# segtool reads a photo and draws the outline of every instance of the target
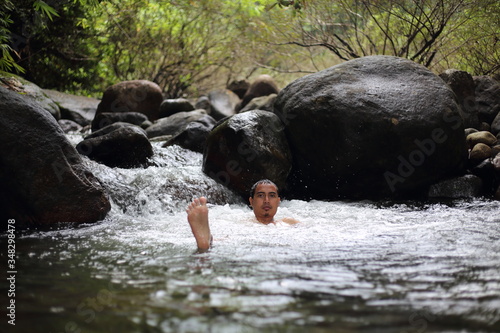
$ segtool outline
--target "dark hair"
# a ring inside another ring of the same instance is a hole
[[[278,193],[277,193],[279,196],[279,191],[278,187],[275,183],[268,179],[262,179],[258,181],[252,186],[250,193],[250,197],[253,198],[255,194],[255,191],[258,185],[265,184],[267,184],[275,186]]]

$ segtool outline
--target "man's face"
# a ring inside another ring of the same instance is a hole
[[[273,218],[277,211],[278,207],[280,203],[280,199],[278,195],[277,189],[274,185],[268,184],[260,184],[256,187],[253,199],[249,197],[250,205],[252,206],[254,213],[258,220],[262,222],[267,221],[271,222]]]

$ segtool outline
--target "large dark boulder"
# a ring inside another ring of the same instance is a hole
[[[153,150],[145,132],[142,128],[128,123],[115,123],[99,130],[88,136],[76,146],[79,153],[87,156],[93,160],[111,167],[129,168],[142,167],[147,166],[148,160],[153,154]]]
[[[66,138],[62,130],[52,115],[34,102],[12,91],[0,87],[0,208],[1,224],[4,228],[8,219],[16,219],[16,228],[50,226],[60,222],[69,223],[90,223],[102,220],[110,209],[110,204],[99,182],[85,166],[79,154]]]
[[[203,159],[203,170],[208,176],[225,185],[246,199],[248,198],[248,191],[255,182],[263,178],[267,178],[275,182],[280,188],[284,189],[291,166],[291,156],[281,121],[275,114],[265,111],[249,111],[231,117],[217,125],[209,135]]]
[[[293,173],[289,179],[296,196],[311,198],[374,198],[413,195],[445,177],[461,172],[466,159],[466,150],[463,125],[453,91],[437,76],[421,65],[402,58],[387,56],[371,56],[349,61],[294,81],[280,92],[275,103],[275,111],[284,123],[293,157]]]
[[[133,80],[131,81],[124,81],[107,88],[103,95],[103,97],[97,108],[96,115],[100,113],[107,112],[119,113],[128,112],[138,112],[146,115],[149,120],[153,121],[159,118],[159,111],[163,98],[161,88],[155,83],[145,80]]]

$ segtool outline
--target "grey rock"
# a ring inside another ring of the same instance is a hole
[[[468,198],[472,198],[481,196],[483,189],[483,181],[477,176],[468,174],[463,176],[445,180],[431,186],[428,194],[429,198],[445,198],[449,199]]]
[[[248,192],[254,182],[266,177],[276,183],[279,188],[285,189],[286,181],[291,168],[291,155],[285,135],[283,125],[277,116],[270,112],[256,110],[235,115],[219,123],[209,134],[203,160],[203,170],[207,175],[236,192],[246,199],[248,198]]]
[[[80,156],[65,135],[53,116],[36,102],[17,93],[0,87],[0,107],[2,111],[0,122],[0,215],[3,225],[10,219],[16,219],[16,228],[31,227],[47,227],[60,223],[70,224],[92,223],[103,219],[111,208],[110,203],[99,181],[84,164]]]
[[[349,61],[294,81],[280,92],[275,103],[275,112],[283,122],[294,160],[290,184],[297,196],[308,198],[374,198],[416,195],[431,184],[463,171],[467,157],[463,124],[453,91],[444,81],[423,66],[403,58],[388,56],[370,56]]]
[[[109,130],[104,128],[79,143],[76,147],[79,153],[88,157],[93,160],[111,167],[129,168],[146,167],[148,163],[148,159],[153,156],[153,151],[152,146],[143,130],[137,126],[124,123],[126,126],[109,125],[116,127]]]
[[[100,100],[88,97],[69,94],[57,91],[44,89],[43,92],[60,107],[61,114],[61,118],[71,120],[83,126],[89,125],[94,118]]]
[[[167,135],[172,135],[174,136],[183,131],[187,125],[191,122],[198,120],[206,115],[206,110],[193,110],[195,111],[184,112],[180,112],[176,113],[171,116],[164,118],[158,120],[146,129],[147,134],[149,138]]]

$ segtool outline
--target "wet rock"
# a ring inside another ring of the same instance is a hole
[[[248,199],[248,191],[257,180],[267,178],[275,182],[280,188],[285,189],[286,180],[291,167],[291,156],[283,129],[283,125],[275,114],[265,111],[248,111],[231,117],[217,125],[209,135],[203,159],[203,171],[210,177],[238,193],[244,198]]]
[[[476,106],[480,120],[485,122],[490,125],[500,111],[500,83],[491,77],[487,76],[474,76],[475,90],[475,94]]]
[[[239,98],[239,99],[243,99],[244,96],[250,86],[250,82],[247,80],[235,80],[230,83],[227,87],[228,90],[230,90],[236,94]]]
[[[499,134],[500,134],[500,111],[494,119],[491,125],[491,132],[496,135]]]
[[[0,122],[0,214],[3,227],[8,219],[16,219],[16,228],[31,227],[46,227],[62,223],[92,223],[103,219],[110,209],[110,204],[100,183],[84,165],[80,156],[67,139],[62,130],[52,115],[33,101],[0,86],[0,107],[2,111]]]
[[[203,153],[206,141],[210,132],[213,128],[216,122],[211,116],[206,115],[195,121],[191,122],[185,127],[183,131],[178,134],[174,137],[168,140],[162,147],[165,147],[176,144],[186,149],[189,149],[201,153]]]
[[[81,125],[71,120],[65,119],[61,119],[57,121],[59,122],[58,123],[61,127],[64,133],[77,132],[81,131],[83,128]]]
[[[132,127],[138,129],[145,135],[146,135],[146,131],[142,128],[141,128],[136,125],[130,123],[124,122],[116,122],[97,130],[90,134],[84,137],[86,138],[83,139],[87,139],[99,137],[112,132],[119,129],[127,127]]]
[[[479,127],[479,131],[486,131],[490,132],[491,131],[491,127],[489,123],[483,122],[482,121]]]
[[[208,98],[210,102],[210,106],[208,111],[210,115],[216,120],[220,120],[226,117],[233,116],[236,112],[236,107],[240,100],[236,94],[229,90],[216,90],[212,91],[208,94]]]
[[[495,145],[491,147],[492,149],[492,154],[491,156],[493,157],[500,153],[500,145],[496,144],[498,145]]]
[[[451,179],[445,180],[436,184],[432,185],[429,190],[428,197],[431,198],[446,198],[450,199],[465,198],[472,198],[481,196],[483,192],[483,181],[477,176],[468,174],[463,176]]]
[[[276,83],[272,77],[268,75],[260,75],[253,81],[248,89],[245,94],[241,102],[236,109],[238,111],[242,109],[253,99],[257,97],[267,96],[273,94],[279,94],[279,89]]]
[[[285,124],[286,132],[294,160],[290,186],[298,197],[335,199],[340,197],[359,198],[375,198],[417,194],[422,189],[440,180],[462,172],[467,156],[463,125],[453,91],[441,79],[424,67],[409,60],[388,56],[371,56],[353,60],[296,80],[281,91],[275,103],[275,112]]]
[[[181,98],[177,98],[179,99],[168,99],[164,100],[160,106],[160,111],[159,118],[169,117],[170,116],[176,113],[181,112],[191,111],[195,110],[194,106],[187,99]]]
[[[500,155],[497,154],[492,160],[492,164],[494,168],[495,171],[499,173],[500,176]]]
[[[97,108],[96,115],[106,112],[116,113],[133,112],[138,112],[147,116],[149,120],[153,121],[159,118],[159,109],[163,99],[162,91],[157,84],[146,80],[134,80],[130,81],[124,81],[107,88],[103,95],[103,97]]]
[[[202,109],[206,111],[207,111],[208,114],[211,110],[211,105],[208,96],[203,96],[199,97],[195,104],[195,109]]]
[[[481,143],[491,146],[496,144],[497,143],[497,139],[491,132],[485,131],[481,131],[473,133],[472,133],[467,136],[466,141],[469,147],[474,147],[476,144]]]
[[[272,95],[259,97],[253,99],[243,108],[238,112],[243,112],[251,110],[259,110],[268,111],[272,112],[274,109],[274,103],[276,99],[277,95],[278,94],[270,94]]]
[[[85,126],[90,125],[95,116],[96,111],[100,100],[83,96],[78,96],[57,91],[43,89],[44,93],[59,106],[61,113],[61,118],[71,120],[84,127]]]
[[[141,113],[136,112],[132,112],[114,113],[104,112],[96,115],[92,122],[92,131],[96,131],[110,125],[114,123],[121,122],[128,123],[142,127],[148,127],[144,124],[150,125],[150,123],[147,116]]]
[[[483,182],[483,189],[485,195],[493,195],[499,183],[500,178],[497,172],[493,163],[493,159],[489,158],[480,162],[475,166],[471,168],[471,173],[481,178]]]
[[[149,138],[152,138],[160,136],[169,135],[175,136],[184,130],[187,125],[191,122],[196,121],[203,117],[207,115],[205,110],[193,110],[195,111],[184,112],[180,112],[176,113],[171,116],[157,120],[155,123],[146,129],[147,134]]]
[[[450,69],[439,75],[453,90],[460,106],[460,114],[464,121],[464,126],[467,127],[479,128],[480,123],[476,106],[475,93],[475,86],[473,77],[468,72]]]
[[[153,154],[152,146],[142,128],[126,123],[115,123],[91,134],[78,144],[76,148],[80,154],[84,155],[93,160],[111,167],[129,168],[142,167],[147,166],[148,160]]]
[[[23,94],[24,97],[38,104],[39,106],[47,111],[57,120],[61,119],[61,113],[58,105],[51,99],[47,95],[39,86],[18,76],[4,72],[0,72],[0,86],[19,93]]]
[[[159,136],[151,138],[149,138],[150,142],[165,142],[171,140],[173,137],[173,135],[162,135],[164,136]]]

